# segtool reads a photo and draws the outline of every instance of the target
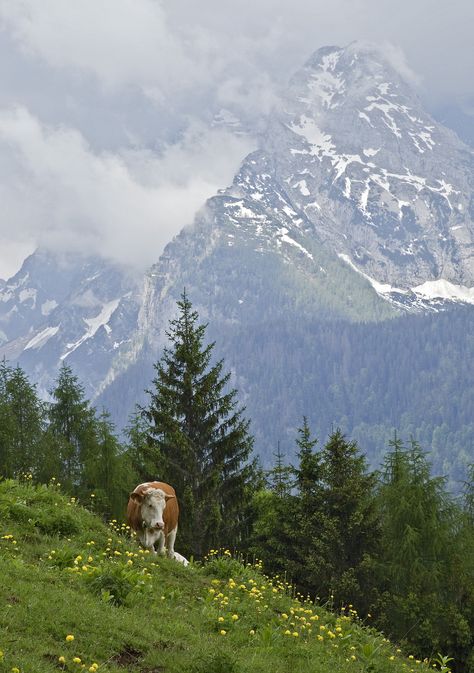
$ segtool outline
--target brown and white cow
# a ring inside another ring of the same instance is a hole
[[[165,554],[165,545],[167,554],[171,558],[175,558],[174,545],[178,527],[179,508],[175,490],[167,483],[151,481],[138,485],[130,495],[127,510],[127,519],[132,530],[136,531],[139,540],[143,547],[155,553]]]

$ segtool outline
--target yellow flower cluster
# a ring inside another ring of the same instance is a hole
[[[12,534],[6,534],[2,536],[1,537],[0,539],[2,539],[10,542],[14,545],[18,544],[17,543],[17,542]]]
[[[109,523],[109,527],[117,534],[126,535],[130,534],[131,529],[129,525],[125,523],[123,523],[119,524],[116,519],[112,519]]]
[[[99,668],[99,664],[95,662],[92,663],[88,666],[84,663],[80,657],[76,655],[72,657],[71,662],[79,666],[82,670],[86,668],[91,673],[95,673]],[[58,662],[64,669],[67,665],[67,659],[64,655],[58,656]],[[71,643],[76,640],[74,634],[69,634],[65,636],[66,643]]]

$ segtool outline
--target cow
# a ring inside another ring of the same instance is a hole
[[[152,481],[138,485],[130,495],[127,510],[127,519],[131,529],[135,531],[142,546],[154,553],[165,554],[165,546],[168,557],[175,558],[174,545],[178,527],[179,508],[175,490],[167,483]],[[158,550],[154,547],[158,543]]]

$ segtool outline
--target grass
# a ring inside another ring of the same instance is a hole
[[[283,580],[264,577],[259,563],[249,565],[225,552],[212,551],[205,562],[184,567],[174,561],[146,554],[130,536],[127,526],[114,521],[107,526],[92,512],[60,493],[58,487],[3,480],[0,485],[0,671],[12,673],[104,672],[169,673],[312,673],[407,672],[427,670],[431,664],[403,657],[384,637],[362,623],[349,607],[335,614],[314,603],[294,598]]]

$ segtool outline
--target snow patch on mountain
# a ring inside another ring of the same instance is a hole
[[[412,288],[413,292],[422,297],[428,299],[443,299],[462,302],[472,304],[474,304],[474,287],[469,288],[469,287],[461,285],[456,285],[444,279],[440,279],[435,281],[428,281],[416,287]]]
[[[422,300],[445,300],[465,303],[474,304],[474,287],[470,288],[462,285],[457,285],[444,279],[440,279],[433,281],[428,281],[418,286],[408,289],[401,289],[386,283],[381,283],[371,277],[358,268],[352,261],[348,255],[341,253],[337,256],[346,263],[358,273],[368,280],[379,295],[389,300],[393,300],[393,295],[408,295],[412,292],[418,298]],[[399,304],[398,299],[395,303]]]
[[[59,357],[62,361],[66,358],[87,340],[93,337],[102,325],[109,334],[111,330],[107,324],[120,303],[121,297],[118,298],[106,303],[95,317],[91,318],[83,318],[83,320],[86,324],[88,329],[80,339],[74,343],[68,343],[67,345],[68,351]]]
[[[41,304],[41,313],[43,316],[47,316],[58,306],[58,302],[55,300],[47,300]]]
[[[343,253],[338,254],[338,256],[341,259],[351,267],[355,271],[359,274],[366,278],[379,295],[383,296],[394,292],[403,294],[407,291],[392,287],[390,284],[385,283],[381,283],[377,281],[359,269],[352,261],[349,256]]]
[[[24,350],[35,349],[39,349],[46,344],[48,340],[56,334],[60,328],[60,325],[52,327],[47,327],[41,331],[30,340],[24,348]]]

